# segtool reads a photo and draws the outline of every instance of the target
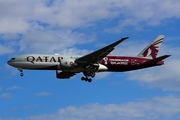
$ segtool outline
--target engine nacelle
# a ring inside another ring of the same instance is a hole
[[[63,70],[67,70],[72,69],[76,66],[75,65],[74,59],[68,58],[70,59],[65,58],[63,59],[61,59],[59,69]]]
[[[105,65],[99,64],[98,72],[99,70],[99,72],[103,71],[107,71],[108,69]]]
[[[96,71],[100,72],[103,71],[107,71],[108,69],[106,66],[98,63],[94,63],[94,64],[87,65],[85,68],[91,71]]]

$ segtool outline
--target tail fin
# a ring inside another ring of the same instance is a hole
[[[137,55],[139,57],[143,57],[148,58],[155,59],[159,51],[161,45],[164,38],[164,35],[158,35],[150,44]]]

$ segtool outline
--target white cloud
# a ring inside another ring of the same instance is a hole
[[[81,2],[77,0],[73,1],[68,1],[70,0],[64,1],[58,0],[54,2],[50,7],[46,5],[47,1],[45,0],[36,1],[34,0],[29,1],[17,0],[9,2],[2,0],[0,5],[1,9],[0,16],[2,19],[0,20],[2,24],[0,26],[2,26],[6,29],[1,29],[2,31],[0,32],[24,32],[31,27],[29,23],[29,22],[33,21],[46,23],[50,25],[51,26],[57,25],[57,27],[64,28],[74,28],[91,25],[94,21],[115,16],[117,13],[116,11],[112,12],[113,7],[110,3],[111,3],[111,1],[107,1],[101,2],[93,0],[94,1],[81,1]],[[9,26],[13,26],[11,30]],[[8,21],[5,20],[7,19]]]
[[[0,55],[9,54],[10,54],[14,52],[14,50],[9,47],[5,46],[4,46],[0,44]]]
[[[8,99],[12,97],[12,94],[10,93],[2,93],[4,94],[0,94],[0,99]]]
[[[48,92],[40,92],[35,95],[37,96],[49,96],[53,94],[49,92]]]
[[[115,19],[116,21],[115,27],[108,28],[104,27],[108,32],[108,30],[112,32],[117,31],[121,31],[124,27],[129,26],[133,26],[139,28],[143,28],[144,22],[147,26],[150,25],[157,25],[163,20],[171,18],[180,18],[180,13],[178,12],[180,8],[178,7],[180,3],[179,1],[172,1],[166,0],[162,2],[160,1],[152,0],[144,1],[136,0],[136,3],[132,0],[122,1],[120,2],[117,0],[100,1],[94,0],[89,1],[87,0],[82,1],[76,0],[72,1],[66,0],[67,1],[58,0],[54,1],[40,0],[39,1],[33,0],[29,1],[19,0],[9,1],[5,0],[1,0],[0,9],[0,26],[1,28],[0,33],[4,35],[3,39],[12,39],[19,38],[14,42],[10,41],[7,52],[0,53],[0,55],[12,53],[14,51],[22,52],[26,51],[26,53],[30,52],[39,53],[43,53],[61,52],[61,50],[78,44],[83,44],[90,41],[94,40],[95,37],[86,37],[89,36],[95,36],[94,31],[89,33],[88,35],[83,32],[83,30],[87,29],[91,27],[98,28],[99,21],[102,20],[106,21],[105,23],[101,22],[101,24],[107,24]],[[17,34],[21,37],[13,36],[16,38],[12,38],[12,35],[17,35]],[[81,32],[76,32],[76,29],[81,29]]]
[[[54,28],[61,28],[68,29],[81,28],[88,27],[94,25],[96,21],[105,20],[110,21],[115,18],[119,21],[119,25],[116,25],[118,29],[127,26],[138,26],[142,23],[146,23],[149,25],[155,25],[159,24],[162,20],[175,17],[176,18],[180,18],[179,7],[180,3],[178,0],[174,1],[164,0],[163,2],[154,0],[148,0],[146,1],[136,0],[136,3],[132,0],[123,1],[119,2],[118,0],[98,1],[94,0],[89,1],[87,0],[81,1],[77,0],[71,1],[67,0],[65,1],[57,0],[52,2],[51,6],[47,6],[47,0],[39,0],[38,2],[34,0],[28,1],[16,0],[9,2],[5,0],[1,0],[1,4],[0,6],[1,10],[0,14],[1,16],[0,25],[5,29],[1,29],[1,32],[14,32],[19,33],[19,32],[23,33],[29,30],[33,27],[37,28],[37,29],[46,27],[38,23],[43,23],[47,24],[48,29]],[[31,25],[33,21],[33,26]]]
[[[167,96],[165,97],[155,97],[151,99],[138,101],[136,102],[130,102],[119,104],[108,104],[104,105],[98,104],[91,104],[77,107],[75,106],[71,106],[64,108],[59,109],[56,113],[39,115],[27,117],[25,120],[53,120],[57,120],[61,119],[66,120],[85,120],[83,119],[90,120],[106,120],[110,119],[117,120],[121,119],[126,120],[142,120],[163,119],[179,119],[180,117],[180,99],[179,97],[171,96]],[[12,118],[12,120],[18,120],[13,118]],[[2,119],[5,120],[7,119]]]
[[[115,49],[111,54],[111,55],[115,55],[128,56],[135,56],[139,54],[151,41],[151,39],[149,42],[139,41],[131,39],[132,40],[129,40],[125,41],[115,48]]]
[[[77,48],[73,47],[68,49],[63,49],[60,53],[60,54],[65,55],[81,55],[79,56],[87,54],[91,52],[93,52],[85,49],[81,49],[81,50]]]
[[[21,38],[20,45],[20,52],[24,52],[25,51],[27,53],[31,52],[32,53],[54,53],[58,52],[59,53],[63,53],[62,49],[63,50],[67,48],[67,47],[71,47],[75,45],[76,44],[81,44],[88,43],[94,40],[93,37],[86,37],[84,34],[80,33],[74,33],[68,30],[66,31],[46,31],[42,32],[38,31],[30,33],[24,34],[24,36],[22,40]],[[77,52],[81,50],[78,50],[74,52]],[[82,51],[84,51],[83,49]]]
[[[102,80],[107,77],[110,76],[111,73],[109,72],[99,72],[101,73],[96,73],[95,79],[100,80]]]
[[[132,80],[136,80],[141,82],[148,83],[146,84],[152,87],[159,87],[163,89],[163,90],[180,91],[180,87],[179,89],[180,83],[180,75],[179,73],[180,69],[179,65],[180,67],[179,59],[176,59],[172,60],[166,60],[166,62],[164,66],[162,66],[154,68],[146,69],[137,71],[129,72],[129,79]]]
[[[15,40],[19,38],[19,36],[20,35],[11,33],[8,33],[0,35],[0,39],[3,39],[5,43],[6,42],[9,40]]]
[[[104,30],[112,33],[115,32],[120,33],[124,27],[131,26],[137,30],[141,30],[146,26],[154,26],[167,24],[164,22],[170,18],[175,18],[179,19],[180,17],[180,13],[176,12],[180,10],[180,9],[178,6],[180,5],[180,1],[172,1],[166,0],[162,2],[161,1],[151,0],[142,1],[138,0],[134,1],[132,0],[128,0],[126,1],[120,2],[118,3],[122,5],[120,6],[119,4],[120,11],[124,11],[120,14],[124,16],[123,17],[119,19],[118,25],[116,25],[110,29],[108,28]]]
[[[22,88],[18,86],[16,86],[14,85],[14,86],[7,88],[7,90],[17,90]]]
[[[0,28],[4,28],[2,29],[0,29],[0,33],[22,33],[26,31],[29,27],[28,23],[25,21],[21,19],[16,19],[18,20],[14,19],[0,19]]]

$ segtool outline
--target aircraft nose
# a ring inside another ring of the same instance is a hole
[[[12,66],[12,61],[10,59],[8,62],[7,60],[7,64],[11,66]]]
[[[11,60],[7,61],[7,64],[10,65],[10,61]]]

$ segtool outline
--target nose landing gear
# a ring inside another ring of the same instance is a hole
[[[21,77],[24,76],[23,69],[17,69],[20,71],[20,75]]]

